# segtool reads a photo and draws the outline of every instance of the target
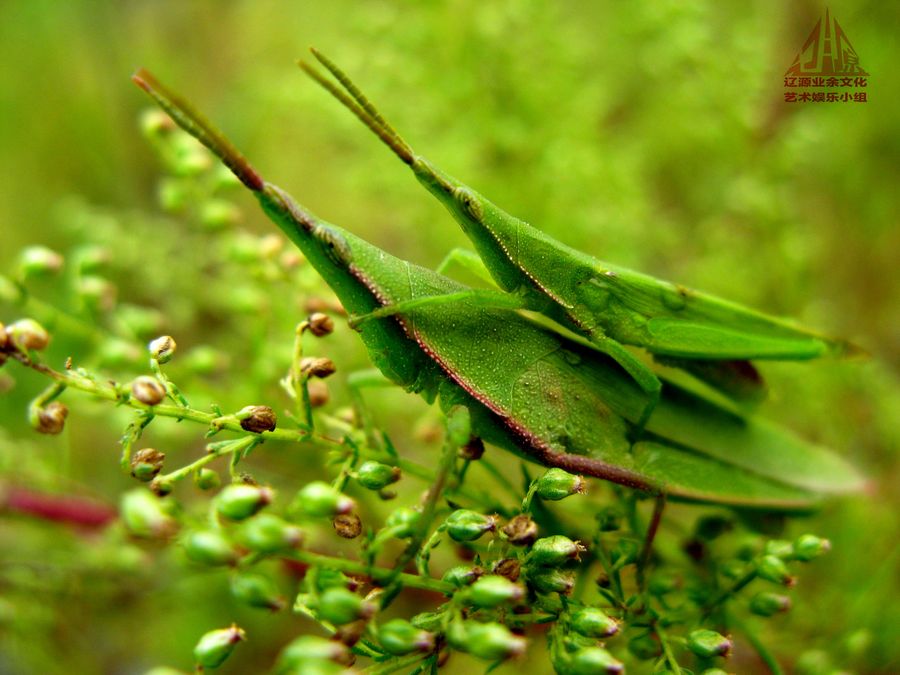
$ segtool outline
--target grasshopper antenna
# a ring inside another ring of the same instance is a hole
[[[173,119],[180,127],[193,136],[222,160],[225,165],[239,178],[244,185],[255,192],[262,191],[265,186],[265,181],[227,138],[187,101],[161,83],[147,69],[141,68],[131,78],[133,82],[151,96]]]
[[[411,165],[416,157],[410,146],[381,115],[376,108],[342,70],[329,59],[312,47],[311,52],[315,57],[341,85],[342,89],[329,80],[313,67],[303,61],[298,61],[299,67],[338,100],[395,152],[404,163]]]

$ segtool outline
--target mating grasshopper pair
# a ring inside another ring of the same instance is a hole
[[[825,338],[755,311],[601,262],[561,244],[510,215],[415,154],[336,65],[314,52],[344,90],[304,63],[302,67],[352,111],[394,151],[454,215],[475,244],[482,261],[502,291],[474,290],[435,272],[394,257],[346,231],[316,218],[279,188],[265,181],[232,144],[194,109],[143,69],[132,78],[183,128],[214,152],[256,196],[267,214],[303,252],[351,314],[374,364],[388,379],[432,403],[438,396],[443,410],[462,404],[470,410],[473,431],[486,441],[541,464],[608,480],[651,493],[689,500],[800,511],[814,505],[820,493],[858,489],[861,479],[844,460],[787,432],[660,378],[622,345],[635,344],[684,369],[736,399],[758,398],[763,386],[748,358],[806,359],[849,351],[846,343]],[[519,309],[534,311],[567,329],[557,330],[519,313]],[[461,260],[479,264],[470,254]]]

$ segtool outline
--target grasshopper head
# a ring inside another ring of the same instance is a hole
[[[429,189],[432,194],[439,199],[468,233],[473,228],[480,229],[483,225],[486,215],[498,209],[495,205],[477,192],[459,181],[445,174],[423,158],[416,156],[411,166],[418,180]]]

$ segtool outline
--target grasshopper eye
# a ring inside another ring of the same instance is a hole
[[[328,228],[319,226],[315,232],[316,238],[322,243],[324,252],[328,256],[330,260],[336,264],[344,266],[349,265],[352,260],[352,255],[349,247],[344,238],[334,231]]]
[[[455,197],[467,215],[474,220],[479,221],[483,218],[483,208],[480,201],[471,190],[462,187],[455,190]]]

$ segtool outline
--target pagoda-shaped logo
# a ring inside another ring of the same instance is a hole
[[[846,75],[857,76],[868,76],[867,72],[860,67],[858,55],[838,21],[831,17],[827,8],[823,19],[819,19],[800,50],[785,75],[790,76],[814,75],[823,76]]]

